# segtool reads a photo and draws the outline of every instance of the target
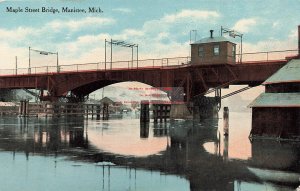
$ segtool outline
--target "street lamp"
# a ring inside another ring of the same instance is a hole
[[[33,49],[30,47],[29,48],[29,66],[28,71],[29,75],[31,72],[30,53],[32,51],[37,52],[42,55],[56,55],[57,59],[56,66],[57,64],[56,68],[57,66],[57,72],[59,72],[59,65],[58,52],[54,53],[52,52],[44,51]]]
[[[191,45],[192,37],[192,31],[194,34],[194,41],[196,41],[197,35],[197,30],[190,30],[190,43]]]
[[[228,33],[230,37],[236,38],[234,37],[237,37],[235,36],[240,37],[241,41],[240,42],[241,46],[240,47],[240,63],[242,63],[242,42],[243,42],[242,40],[243,34],[237,31],[231,29],[223,28],[221,25],[221,35],[222,37],[223,33]]]
[[[110,69],[112,69],[112,65],[113,59],[112,61],[113,53],[113,48],[112,50],[113,45],[123,47],[131,48],[131,54],[132,58],[131,59],[131,64],[133,68],[134,57],[133,59],[134,48],[136,48],[136,55],[137,69],[138,67],[138,44],[127,43],[127,42],[120,40],[114,40],[112,39],[109,41],[105,39],[105,69],[106,71],[107,56],[107,52],[106,48],[109,43],[110,45]],[[128,66],[129,68],[129,65]]]

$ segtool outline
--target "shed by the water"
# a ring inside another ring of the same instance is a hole
[[[263,93],[258,97],[249,105],[252,109],[252,128],[251,133],[252,137],[260,136],[269,137],[282,138],[286,139],[295,138],[300,138],[300,60],[298,59],[296,60],[292,60],[289,62],[263,83],[266,87],[265,88],[265,93]]]

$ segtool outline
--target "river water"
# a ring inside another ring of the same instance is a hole
[[[107,121],[78,118],[58,119],[35,118],[1,117],[0,122],[0,190],[26,191],[47,190],[51,191],[65,190],[134,191],[151,191],[155,190],[170,191],[225,190],[250,190],[295,190],[300,184],[299,150],[300,145],[296,143],[274,141],[270,140],[249,140],[248,136],[251,128],[251,112],[229,112],[229,136],[223,136],[223,118],[204,121],[188,121],[180,120],[159,124],[150,123],[141,124],[136,114],[126,114],[122,118],[111,119]]]

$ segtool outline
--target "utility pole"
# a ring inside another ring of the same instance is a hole
[[[112,47],[113,43],[112,42],[112,38],[111,40],[111,63],[110,68],[112,71]]]
[[[105,72],[106,70],[106,42],[107,42],[105,38]]]
[[[223,33],[228,33],[230,37],[236,38],[234,37],[237,37],[235,36],[240,37],[240,45],[241,43],[240,48],[240,63],[242,63],[242,46],[243,40],[242,42],[243,34],[234,30],[225,28],[224,29],[221,25],[221,35],[222,37]]]
[[[15,58],[15,69],[16,67],[15,73],[17,76],[17,55]]]
[[[28,73],[30,74],[31,73],[31,69],[30,56],[30,51],[31,49],[29,45],[29,62]]]

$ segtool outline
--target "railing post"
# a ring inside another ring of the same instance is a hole
[[[154,59],[152,59],[153,63],[153,69],[154,67]]]
[[[77,69],[77,73],[78,71],[78,64],[76,65]]]
[[[46,72],[48,75],[48,65],[46,68]]]
[[[168,65],[168,57],[167,59],[167,67]]]
[[[268,52],[266,53],[267,55],[267,62],[268,60]]]

